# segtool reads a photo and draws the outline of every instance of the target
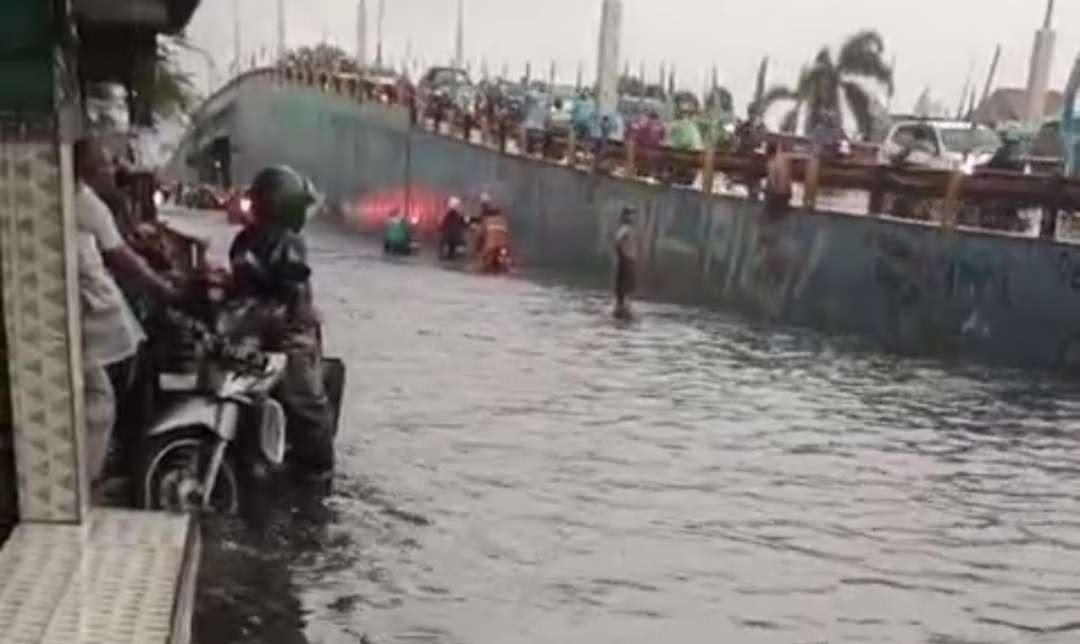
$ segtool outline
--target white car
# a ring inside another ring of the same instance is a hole
[[[971,174],[975,168],[988,162],[1002,145],[1000,137],[990,128],[964,121],[930,120],[907,120],[894,123],[879,151],[879,161],[885,165],[900,161],[912,165],[945,170],[958,170]]]

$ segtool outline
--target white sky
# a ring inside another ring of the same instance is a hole
[[[772,61],[769,84],[792,81],[801,65],[811,59],[821,45],[837,46],[846,36],[866,27],[879,30],[886,40],[887,56],[897,56],[896,110],[909,110],[925,86],[948,104],[956,104],[971,66],[980,91],[996,44],[1004,46],[996,86],[1024,86],[1035,29],[1043,23],[1045,0],[624,0],[623,56],[635,72],[644,60],[649,77],[656,78],[661,61],[675,62],[680,86],[700,92],[709,66],[719,64],[721,81],[734,92],[738,110],[744,111],[761,57],[768,54]],[[572,82],[581,63],[589,80],[595,65],[601,0],[466,0],[466,55],[475,61],[485,55],[493,73],[507,63],[515,76],[523,73],[526,61],[533,61],[533,75],[546,77],[552,59],[562,80]],[[447,62],[452,52],[457,0],[387,0],[384,50],[389,61],[400,62],[410,41],[413,55],[431,64]],[[285,0],[288,46],[313,44],[325,39],[355,51],[358,0]],[[214,55],[223,76],[233,58],[233,0],[204,0],[188,31],[193,41]],[[1074,58],[1080,53],[1080,0],[1059,0],[1054,24],[1058,32],[1052,87],[1063,87]],[[235,0],[242,16],[249,16],[242,33],[241,48],[247,58],[262,46],[272,51],[276,36],[276,0]],[[374,57],[377,0],[367,0],[369,17],[369,56]],[[197,57],[190,58],[191,69],[205,79],[207,64]]]

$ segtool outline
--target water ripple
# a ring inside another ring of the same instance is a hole
[[[1080,402],[1071,383],[1019,370],[948,364],[883,355],[861,340],[751,324],[734,316],[674,306],[642,304],[640,322],[628,328],[609,323],[606,295],[537,279],[487,279],[437,268],[429,260],[385,264],[373,248],[332,230],[312,236],[330,351],[347,359],[350,368],[345,419],[340,436],[342,480],[314,519],[287,513],[263,533],[230,532],[229,545],[211,545],[200,611],[207,624],[219,604],[254,620],[260,598],[276,598],[262,628],[244,621],[221,642],[429,642],[508,643],[681,641],[686,642],[1071,642],[1080,638],[1080,491],[1080,433],[1073,429]]]

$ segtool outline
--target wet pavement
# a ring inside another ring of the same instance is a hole
[[[1076,642],[1080,635],[1080,464],[1075,385],[1044,374],[895,357],[855,339],[755,324],[732,314],[661,304],[641,304],[638,323],[614,324],[607,295],[541,276],[489,278],[440,267],[431,259],[385,260],[377,246],[325,223],[309,232],[330,353],[346,358],[349,370],[336,490],[323,500],[285,493],[266,518],[207,522],[196,634],[199,643],[379,643],[878,642]]]

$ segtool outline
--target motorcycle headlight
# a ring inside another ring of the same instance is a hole
[[[280,403],[272,399],[266,399],[261,406],[260,413],[259,433],[260,447],[263,454],[267,461],[276,466],[280,466],[284,461],[286,446],[286,422],[285,413]]]

